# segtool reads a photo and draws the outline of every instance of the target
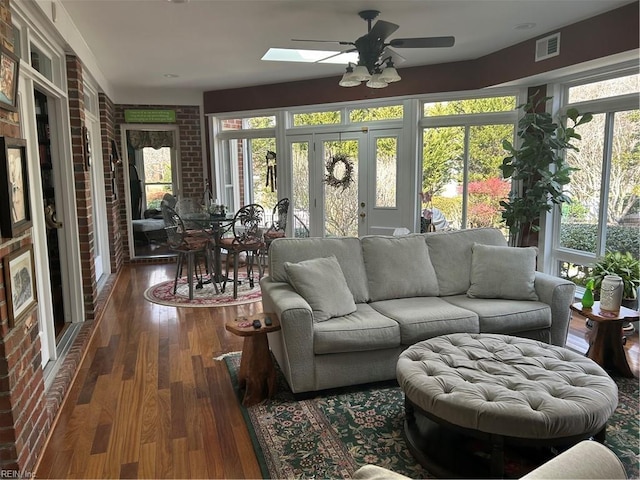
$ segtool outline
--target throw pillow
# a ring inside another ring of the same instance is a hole
[[[325,321],[331,318],[350,314],[356,311],[356,305],[352,294],[348,287],[342,270],[335,256],[305,260],[298,263],[284,262],[284,268],[291,284],[298,294],[306,300],[312,308],[315,321]]]
[[[361,242],[371,301],[376,301],[421,296],[438,296],[439,292],[437,279],[430,258],[428,249],[423,236],[419,235],[412,235],[400,237],[373,236],[362,237]]]
[[[537,249],[533,247],[518,248],[486,245],[475,243],[472,248],[471,285],[467,292],[467,296],[473,298],[495,298],[519,300],[539,300],[534,287]]]

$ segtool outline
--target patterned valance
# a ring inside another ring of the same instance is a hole
[[[155,149],[159,149],[163,147],[174,147],[175,140],[174,139],[174,131],[152,131],[132,130],[128,132],[129,138],[128,136],[129,143],[133,149],[138,150],[147,147],[151,147]]]

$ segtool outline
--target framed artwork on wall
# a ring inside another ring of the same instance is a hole
[[[0,46],[0,108],[12,111],[17,111],[17,95],[18,85],[19,63],[18,57],[4,46]]]
[[[22,319],[28,315],[37,302],[35,278],[33,245],[27,245],[4,257],[5,288],[7,293],[8,319],[9,329],[18,324]]]
[[[30,206],[28,174],[27,166],[26,145],[25,140],[6,137],[0,137],[0,179],[6,179],[0,183],[0,230],[3,237],[8,238],[15,237],[31,227],[32,221]]]

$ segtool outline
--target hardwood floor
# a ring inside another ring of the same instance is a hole
[[[104,314],[66,399],[35,473],[37,478],[260,478],[261,474],[245,424],[224,362],[213,359],[224,353],[241,350],[243,339],[225,331],[224,322],[239,315],[249,316],[262,311],[261,303],[219,308],[182,308],[164,307],[143,300],[143,292],[149,286],[172,278],[174,265],[168,264],[125,267],[106,306]],[[584,318],[572,319],[568,345],[582,353],[587,347]],[[638,376],[638,332],[627,340],[626,347],[631,368]]]

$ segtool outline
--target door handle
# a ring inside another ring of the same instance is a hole
[[[359,216],[362,218],[365,218],[366,217],[366,213],[362,212]]]
[[[45,221],[47,229],[59,229],[63,227],[62,222],[58,222],[56,219],[55,209],[53,205],[49,205],[45,207]]]

